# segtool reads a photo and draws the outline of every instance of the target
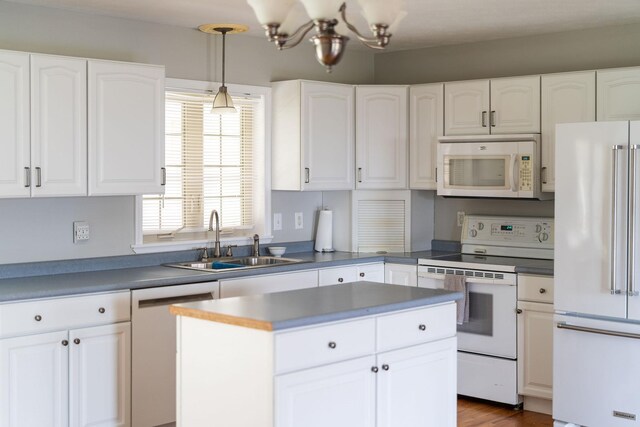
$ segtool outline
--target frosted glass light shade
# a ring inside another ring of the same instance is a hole
[[[402,8],[402,0],[357,0],[362,9],[363,14],[370,25],[381,24],[391,25],[396,19]]]
[[[247,3],[252,7],[257,18],[261,25],[274,24],[280,24],[285,20],[296,0],[247,0]]]
[[[334,19],[336,16],[344,0],[301,0],[309,16],[312,20],[321,19]]]
[[[401,10],[398,14],[396,18],[391,24],[388,29],[388,30],[390,34],[394,34],[399,27],[400,22],[408,15],[408,12],[404,10]]]
[[[219,90],[214,99],[213,106],[210,113],[218,114],[222,114],[233,113],[237,112],[234,106],[233,101],[227,90],[227,86],[220,86]]]

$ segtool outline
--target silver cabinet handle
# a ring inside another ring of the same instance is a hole
[[[41,315],[37,315],[33,318],[38,322],[40,322],[42,320],[42,316]]]
[[[80,340],[79,338],[75,338],[73,342],[77,345],[79,345],[81,341]]]
[[[612,214],[610,242],[611,248],[611,252],[610,261],[611,265],[610,270],[611,271],[610,278],[610,290],[611,294],[619,294],[620,290],[617,289],[615,281],[616,277],[617,253],[616,249],[617,235],[618,230],[617,225],[617,211],[618,199],[617,195],[618,181],[618,162],[619,152],[623,149],[623,145],[614,145],[612,148],[612,167],[613,171],[612,188],[612,205],[611,210]]]
[[[364,272],[360,272],[362,273],[359,273],[360,278],[361,277],[365,277],[365,273]]]
[[[522,314],[523,310],[521,309],[516,309],[516,313],[518,314]]]
[[[628,218],[629,217],[627,242],[628,260],[627,292],[629,296],[636,296],[639,294],[635,289],[635,282],[634,278],[635,272],[635,213],[636,177],[637,157],[638,145],[632,145],[630,146],[629,187]]]
[[[166,168],[164,167],[162,167],[161,170],[162,175],[161,180],[161,185],[164,186],[166,185]]]
[[[344,279],[342,278],[338,278],[338,282],[341,283],[343,283]]]
[[[62,340],[61,344],[64,346],[68,346],[68,340]]]
[[[26,184],[23,186],[27,188],[31,186],[31,178],[30,167],[24,167],[25,175],[25,183]]]
[[[426,329],[426,325],[424,324],[420,324],[418,327],[419,330],[421,331],[425,331]]]
[[[540,294],[542,294],[546,293],[546,289],[544,288],[540,288],[539,291]]]
[[[482,111],[481,115],[482,127],[487,127],[486,121],[487,115],[487,111]]]
[[[548,167],[544,166],[541,168],[542,182],[543,184],[547,184],[547,168]]]
[[[372,368],[371,366],[371,370],[373,373],[377,373],[379,371],[378,367],[374,366]]]
[[[310,181],[310,170],[307,166],[305,169],[305,183],[309,183]]]
[[[388,364],[383,364],[382,367],[383,370],[388,371],[390,367],[389,366]]]
[[[360,166],[358,169],[358,182],[362,183],[362,169]]]
[[[106,310],[105,309],[104,307],[100,307],[98,310],[100,314],[104,314]]]
[[[42,185],[42,176],[41,169],[40,167],[36,167],[36,187],[41,187]]]
[[[337,346],[338,345],[334,342],[330,342],[329,341],[328,346],[331,349],[335,349]]]
[[[495,127],[496,125],[496,120],[495,122],[496,115],[496,111],[494,110],[493,109],[490,113],[490,125],[491,127]]]
[[[583,332],[599,334],[620,337],[627,338],[640,339],[640,334],[629,333],[616,331],[612,331],[594,328],[578,326],[566,324],[566,322],[557,322],[557,328]]]

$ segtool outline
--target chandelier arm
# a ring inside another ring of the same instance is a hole
[[[314,21],[310,19],[310,21],[302,25],[290,36],[284,33],[278,33],[272,37],[272,41],[277,45],[278,49],[282,50],[292,48],[296,46],[303,40],[306,35],[314,26]]]
[[[343,22],[345,23],[349,30],[353,32],[356,36],[356,38],[366,46],[373,49],[380,50],[384,49],[384,46],[381,46],[378,38],[369,38],[365,37],[358,31],[356,27],[349,22],[346,17],[346,3],[343,3],[339,9]]]

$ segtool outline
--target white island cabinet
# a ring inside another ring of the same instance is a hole
[[[273,427],[395,427],[456,426],[456,347],[455,301],[461,294],[438,290],[387,285],[370,282],[359,282],[338,285],[172,306],[170,311],[178,316],[178,426]]]

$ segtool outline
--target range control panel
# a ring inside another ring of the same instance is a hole
[[[548,249],[553,248],[554,235],[553,218],[519,217],[484,216],[476,215],[469,215],[465,217],[462,229],[461,242],[464,244],[485,245],[511,247],[535,248]]]

